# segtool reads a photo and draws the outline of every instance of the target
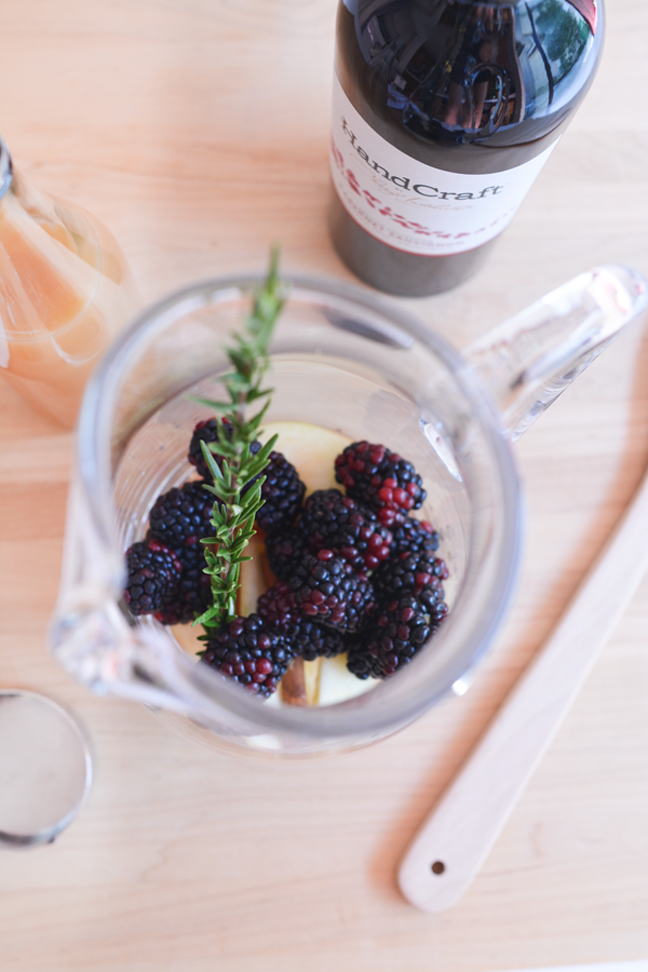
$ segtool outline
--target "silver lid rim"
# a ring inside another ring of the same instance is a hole
[[[12,164],[10,155],[6,145],[0,135],[0,200],[4,197],[11,184],[13,176]]]

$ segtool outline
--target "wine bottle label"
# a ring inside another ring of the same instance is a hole
[[[356,111],[335,77],[334,82],[331,166],[333,183],[341,201],[353,219],[372,236],[397,249],[410,253],[428,256],[443,256],[457,254],[477,247],[498,235],[512,219],[558,141],[532,160],[502,172],[479,174],[454,173],[426,165],[396,148],[375,132]]]

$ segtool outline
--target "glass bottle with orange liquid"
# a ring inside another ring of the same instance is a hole
[[[36,189],[25,177],[14,170],[5,143],[0,138],[0,374],[34,406],[70,428],[75,423],[85,383],[101,355],[115,335],[131,317],[137,306],[136,292],[128,264],[116,241],[100,222],[84,210]]]

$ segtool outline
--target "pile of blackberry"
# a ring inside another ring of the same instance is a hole
[[[191,621],[209,606],[211,598],[209,579],[203,572],[205,565],[204,548],[199,539],[209,535],[212,503],[207,492],[197,483],[189,482],[158,497],[150,513],[149,526],[145,539],[129,548],[126,555],[127,580],[124,592],[124,599],[132,615],[152,614],[163,624],[185,623]]]
[[[292,658],[314,659],[348,653],[348,669],[360,679],[390,677],[419,651],[447,613],[442,582],[449,575],[444,561],[437,556],[439,537],[430,524],[411,517],[427,496],[413,465],[382,445],[362,441],[349,445],[335,461],[335,478],[345,489],[316,490],[304,504],[305,487],[293,466],[278,452],[271,453],[262,492],[265,502],[257,517],[257,526],[264,531],[268,564],[278,581],[259,598],[256,613],[225,625],[209,637],[201,661],[264,697],[273,693]],[[124,597],[133,614],[152,613],[165,624],[191,621],[209,606],[211,596],[200,539],[211,534],[210,517],[214,497],[203,487],[212,481],[200,444],[218,441],[218,426],[214,419],[197,424],[190,443],[189,459],[201,478],[160,496],[151,511],[146,538],[127,551],[128,579]],[[254,453],[261,447],[255,442],[250,446]]]
[[[427,498],[421,479],[410,462],[382,446],[360,441],[349,446],[335,461],[336,479],[347,491],[332,489],[315,491],[307,500],[300,516],[290,527],[275,531],[266,538],[267,561],[278,580],[258,601],[258,612],[267,626],[283,632],[295,654],[308,659],[348,653],[348,669],[360,679],[389,677],[410,661],[440,624],[447,612],[442,582],[448,577],[447,566],[437,554],[440,537],[430,524],[410,516]]]
[[[162,624],[190,623],[211,605],[211,591],[209,578],[205,573],[204,545],[199,541],[212,534],[211,513],[216,498],[203,487],[214,482],[202,453],[201,442],[218,442],[218,428],[215,418],[197,424],[193,432],[187,457],[201,478],[172,489],[157,498],[149,515],[149,525],[144,541],[134,544],[126,553],[127,579],[123,598],[132,615],[153,614]],[[257,524],[265,531],[283,528],[294,521],[302,505],[305,488],[293,466],[279,452],[272,452],[264,474],[266,479],[261,490],[265,502],[257,517]],[[260,442],[252,442],[251,451],[256,454],[261,447]],[[215,461],[221,466],[222,460],[215,454]],[[232,428],[228,422],[224,422],[225,429]]]

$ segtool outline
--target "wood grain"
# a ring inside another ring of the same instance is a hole
[[[282,765],[234,760],[185,740],[138,706],[92,696],[71,681],[46,653],[46,630],[57,589],[72,438],[34,412],[0,382],[0,479],[3,531],[0,535],[0,684],[42,691],[69,705],[88,727],[97,773],[88,806],[54,845],[30,852],[0,852],[0,943],[2,972],[304,972],[474,972],[642,958],[648,954],[648,652],[648,582],[640,587],[471,889],[455,908],[441,915],[424,916],[403,900],[396,886],[396,866],[415,831],[474,746],[518,676],[545,640],[638,484],[648,457],[648,344],[638,323],[601,356],[515,447],[527,504],[527,539],[519,587],[509,618],[472,688],[463,698],[445,701],[411,728],[373,748],[344,758]],[[0,7],[1,130],[17,161],[44,188],[94,211],[122,242],[146,301],[205,276],[263,268],[271,241],[281,241],[285,269],[352,279],[330,247],[327,234],[329,104],[335,4],[332,0],[4,0]],[[648,7],[642,0],[609,0],[608,37],[602,68],[578,115],[483,272],[455,293],[402,303],[460,347],[588,266],[616,260],[648,272],[648,188],[645,162],[648,118],[642,104]]]
[[[617,526],[548,639],[505,702],[478,745],[417,834],[399,867],[399,886],[408,900],[425,912],[434,913],[453,907],[471,884],[514,809],[520,797],[571,708],[601,650],[630,602],[648,567],[648,477],[647,473]]]

